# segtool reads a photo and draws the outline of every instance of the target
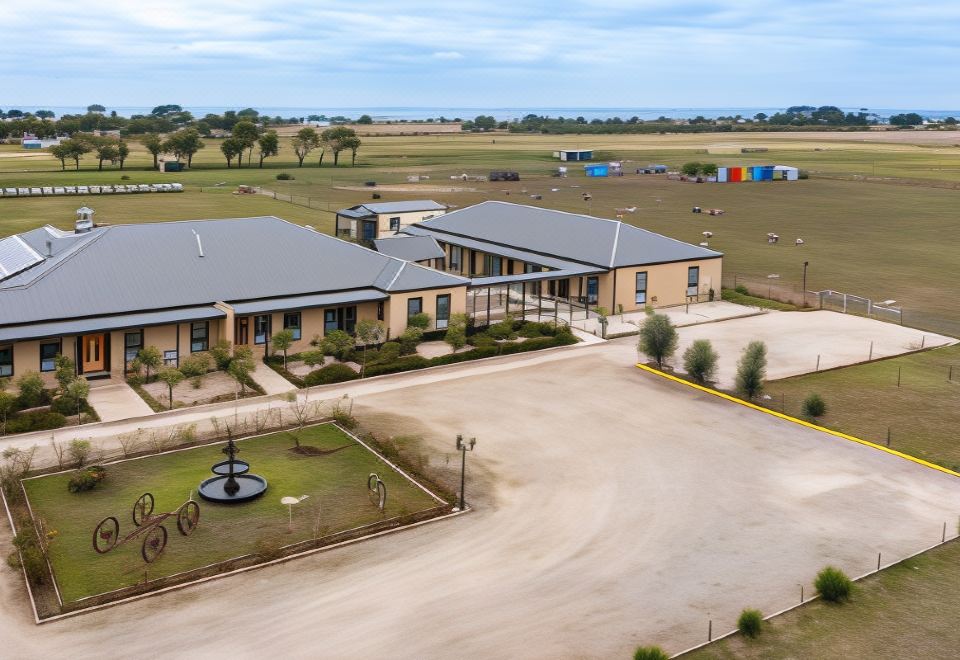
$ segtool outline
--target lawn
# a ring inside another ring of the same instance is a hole
[[[960,471],[960,443],[955,432],[960,425],[960,346],[950,346],[876,362],[771,382],[765,389],[772,398],[767,404],[778,410],[784,401],[786,414],[801,416],[802,400],[811,393],[819,393],[827,403],[827,413],[816,421],[822,425],[885,445],[889,426],[892,448]],[[954,380],[948,381],[952,366]]]
[[[290,433],[279,433],[239,441],[240,458],[251,463],[251,471],[268,479],[269,489],[263,497],[245,504],[218,505],[199,500],[196,490],[200,481],[210,476],[210,466],[224,458],[219,444],[107,465],[108,478],[94,490],[75,495],[67,491],[68,473],[26,480],[24,484],[35,515],[44,521],[45,527],[59,532],[50,545],[51,562],[65,603],[134,584],[144,576],[144,565],[140,555],[140,543],[135,541],[99,556],[91,547],[91,532],[102,518],[113,515],[119,520],[121,537],[134,528],[130,517],[133,504],[143,492],[152,492],[156,501],[155,513],[173,511],[191,496],[200,501],[200,524],[191,537],[180,536],[173,518],[166,526],[170,537],[165,551],[147,570],[150,580],[252,553],[314,538],[318,518],[321,536],[436,507],[438,502],[335,426],[326,424],[303,429],[299,442],[331,453],[309,456],[290,451],[293,444]],[[385,511],[382,515],[368,497],[367,476],[376,471],[389,489]],[[282,496],[311,496],[295,508],[292,532],[288,530],[288,508],[279,503]]]
[[[856,583],[853,600],[838,607],[818,600],[773,619],[754,641],[736,635],[683,656],[684,660],[727,660],[815,658],[955,658],[960,638],[956,624],[960,611],[960,601],[953,595],[960,586],[960,543],[953,541]]]
[[[149,155],[136,145],[124,173],[112,169],[98,172],[90,158],[81,162],[81,172],[59,171],[59,163],[47,156],[8,157],[21,151],[14,145],[0,146],[0,186],[75,185],[118,182],[125,173],[132,183],[180,181],[188,190],[181,194],[81,196],[47,199],[0,199],[0,236],[49,222],[67,229],[81,203],[94,207],[99,221],[116,223],[271,214],[332,232],[333,211],[370,200],[375,190],[363,186],[369,180],[395,189],[380,192],[384,200],[431,198],[457,207],[497,199],[610,217],[622,208],[637,207],[624,220],[686,241],[701,242],[703,230],[714,232],[709,245],[724,252],[727,285],[736,273],[764,280],[768,274],[780,274],[779,283],[796,287],[801,285],[804,260],[809,262],[807,288],[845,291],[879,300],[894,299],[904,308],[904,324],[960,336],[960,311],[943,292],[943,282],[958,271],[952,248],[960,237],[955,217],[960,181],[960,149],[950,144],[911,145],[903,133],[894,133],[887,143],[868,141],[860,134],[731,134],[614,136],[555,136],[491,134],[379,137],[364,137],[356,168],[349,165],[349,155],[334,169],[328,153],[321,169],[314,154],[298,169],[286,138],[281,153],[262,168],[224,169],[218,140],[206,140],[208,146],[196,155],[193,170],[175,174],[151,173]],[[811,179],[788,183],[690,184],[631,174],[636,167],[657,161],[676,167],[690,159],[728,165],[770,162],[797,165],[811,172]],[[558,164],[550,155],[558,147],[594,147],[597,159],[623,159],[625,177],[587,180],[577,163],[569,164],[569,178],[550,177]],[[486,174],[495,169],[519,170],[523,180],[515,183],[450,181],[453,174]],[[294,195],[299,205],[259,195],[231,195],[238,184],[259,185],[283,195]],[[720,218],[690,213],[692,205],[726,210]],[[769,152],[742,155],[740,146],[765,146]],[[766,245],[768,231],[783,237],[777,246]],[[430,176],[420,184],[407,184],[408,174]],[[280,171],[294,175],[293,181],[277,181]],[[804,238],[803,248],[794,247],[794,238]]]

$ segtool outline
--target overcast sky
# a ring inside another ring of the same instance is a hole
[[[798,1],[710,0],[460,1],[186,0],[35,0],[3,3],[3,37],[0,41],[0,109],[21,105],[143,105],[339,107],[408,106],[474,107],[783,106],[800,103],[896,108],[952,109],[960,107],[957,66],[960,61],[960,2],[861,0]]]

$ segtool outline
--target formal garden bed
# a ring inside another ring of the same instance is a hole
[[[69,424],[81,424],[99,421],[99,417],[87,400],[90,386],[86,379],[76,376],[74,362],[69,358],[59,355],[55,358],[57,387],[48,388],[38,372],[27,372],[12,380],[0,378],[0,436],[59,428]]]
[[[255,366],[252,350],[247,347],[232,348],[229,342],[220,341],[207,352],[194,353],[181,361],[179,366],[164,365],[159,349],[145,346],[131,363],[127,381],[130,386],[155,412],[261,395],[266,392],[251,377]]]
[[[119,521],[119,540],[136,529],[131,518],[134,504],[143,493],[150,492],[155,503],[154,516],[178,510],[210,474],[212,464],[223,460],[224,442],[196,445],[193,433],[182,433],[187,449],[168,448],[163,452],[84,467],[88,454],[67,456],[80,468],[40,475],[31,469],[32,454],[18,453],[24,463],[17,466],[8,458],[4,463],[3,496],[15,528],[14,552],[6,559],[11,566],[24,570],[41,619],[266,562],[450,513],[452,496],[433,493],[336,424],[330,422],[236,440],[241,459],[269,483],[266,495],[245,503],[217,504],[192,496],[199,503],[199,522],[189,535],[180,534],[176,515],[165,519],[166,545],[150,564],[144,561],[144,540],[154,532],[144,533],[101,554],[90,543],[99,522],[111,516]],[[386,495],[382,510],[377,490],[367,487],[373,472],[382,480]],[[290,508],[280,503],[281,496],[309,496]],[[343,424],[356,425],[350,414],[337,413]]]
[[[299,388],[350,381],[355,379],[402,372],[498,356],[575,344],[578,340],[567,326],[519,320],[509,318],[481,330],[471,328],[465,315],[453,315],[445,332],[424,333],[423,327],[429,326],[429,316],[422,314],[411,320],[411,325],[395,340],[383,341],[383,326],[372,322],[360,322],[355,337],[339,330],[313,341],[314,350],[284,356],[279,352],[265,359],[265,363]],[[360,327],[365,323],[378,327],[373,329]],[[275,351],[282,350],[275,344]]]

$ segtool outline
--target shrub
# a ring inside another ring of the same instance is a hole
[[[466,314],[453,314],[450,318],[446,332],[444,336],[444,341],[456,351],[462,348],[466,345],[467,341],[466,330],[467,332],[467,318]]]
[[[448,355],[434,357],[430,361],[431,366],[439,366],[495,356],[500,352],[497,346],[489,347],[478,347],[465,352],[448,354]]]
[[[763,619],[762,613],[758,610],[754,609],[744,609],[739,616],[737,625],[740,632],[747,637],[754,638],[760,633],[762,625]]]
[[[514,323],[512,318],[508,316],[507,318],[497,323],[492,325],[487,329],[486,334],[490,337],[496,340],[509,340],[516,339],[517,335],[514,329]]]
[[[60,428],[66,424],[66,419],[64,415],[58,412],[43,410],[39,410],[19,414],[12,418],[8,419],[6,426],[6,434],[22,433],[40,430],[46,430]]]
[[[744,350],[738,364],[736,379],[736,389],[744,397],[749,400],[754,398],[762,392],[766,373],[766,345],[760,341],[751,341]]]
[[[416,352],[416,348],[422,340],[423,334],[423,329],[413,325],[407,327],[399,337],[399,342],[401,349],[401,355],[410,355]]]
[[[638,647],[635,651],[634,656],[634,660],[669,660],[669,656],[658,646],[649,646],[645,647]]]
[[[74,361],[68,357],[58,353],[55,357],[55,377],[60,387],[61,392],[65,392],[67,387],[76,377],[76,371]]]
[[[355,345],[355,341],[353,337],[345,331],[339,330],[333,330],[326,335],[322,340],[322,349],[325,354],[334,356],[337,360],[344,361],[349,360],[352,355]]]
[[[401,354],[401,346],[398,342],[390,341],[382,345],[375,360],[370,362],[373,364],[387,364],[399,358]]]
[[[315,366],[324,364],[326,355],[322,350],[315,350],[313,351],[306,351],[300,354],[300,357],[307,366]]]
[[[658,368],[662,369],[663,363],[675,353],[678,341],[677,332],[669,318],[665,315],[653,313],[647,316],[640,329],[639,336],[638,350],[644,353],[649,358],[657,362]]]
[[[101,466],[92,466],[85,469],[77,470],[68,482],[68,490],[72,493],[78,493],[88,491],[93,489],[102,481],[106,478],[106,469]]]
[[[552,336],[557,333],[555,327],[549,323],[527,322],[522,325],[517,332],[520,337],[529,338],[533,338],[545,336]]]
[[[714,380],[716,373],[718,356],[712,347],[711,342],[705,339],[700,339],[693,342],[683,354],[684,368],[687,374],[697,382],[701,384]]]
[[[389,364],[377,365],[371,365],[366,371],[366,375],[370,377],[380,375],[396,373],[418,369],[431,366],[431,361],[419,355],[409,355],[398,359]]]
[[[20,561],[17,561],[15,553],[8,561],[8,563],[18,565],[22,567],[30,583],[34,585],[41,585],[45,583],[47,574],[46,562],[40,550],[34,541],[30,543],[19,549],[20,553]],[[18,537],[23,535],[25,533],[20,533]]]
[[[746,286],[742,285],[737,285],[734,289],[734,291],[742,295],[749,295],[749,292]]]
[[[468,343],[478,348],[484,348],[497,347],[498,345],[494,339],[485,334],[478,334],[468,338]]]
[[[340,363],[334,363],[311,372],[303,379],[306,387],[335,383],[347,381],[359,378],[359,375],[347,365]]]
[[[852,582],[843,571],[832,566],[828,566],[819,572],[814,583],[816,589],[823,599],[829,602],[839,603],[849,599],[852,589]]]
[[[16,382],[19,392],[19,399],[20,407],[25,408],[32,408],[41,405],[44,395],[43,380],[38,372],[28,371],[18,378]]]
[[[201,378],[209,372],[212,364],[212,359],[209,353],[202,352],[192,354],[181,362],[179,369],[182,374],[188,378],[193,378],[195,387],[199,387]]]
[[[92,447],[89,440],[73,439],[70,443],[67,450],[70,457],[78,468],[82,467],[92,451]]]
[[[145,382],[150,382],[150,373],[151,369],[155,370],[159,369],[163,362],[162,354],[158,348],[154,346],[148,346],[137,352],[136,361],[145,368],[146,373]]]
[[[224,340],[219,340],[210,348],[209,353],[213,360],[217,370],[227,370],[232,359],[231,349],[232,347],[231,342]]]
[[[803,402],[803,411],[806,416],[814,418],[824,415],[826,411],[826,405],[824,399],[818,394],[812,392]]]
[[[408,327],[415,327],[425,331],[430,325],[431,318],[426,312],[422,312],[411,316],[410,316],[407,323]]]
[[[288,180],[294,180],[295,178],[294,176],[290,174],[285,172],[281,172],[276,175],[276,179],[285,181]]]
[[[543,349],[553,347],[557,345],[555,338],[551,337],[537,337],[539,338],[529,339],[523,342],[512,344],[504,344],[500,346],[500,355],[506,355]]]

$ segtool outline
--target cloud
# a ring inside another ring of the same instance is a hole
[[[464,55],[459,52],[455,51],[438,51],[433,53],[432,57],[436,59],[447,60],[456,60],[463,59]]]

